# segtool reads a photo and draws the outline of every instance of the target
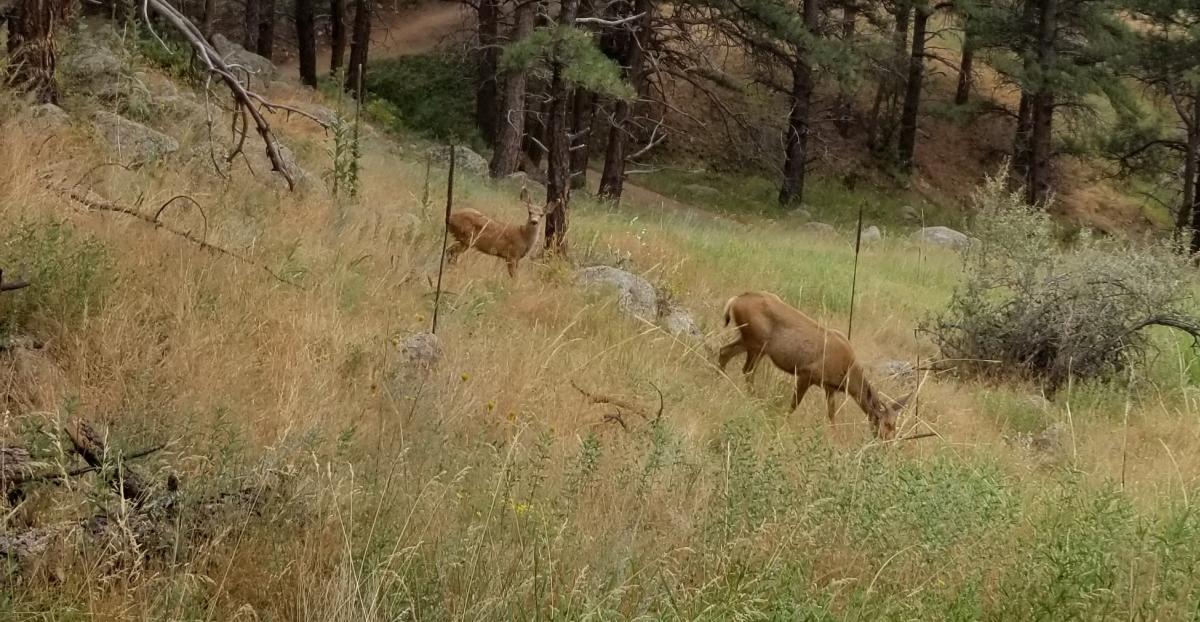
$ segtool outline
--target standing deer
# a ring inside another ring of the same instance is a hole
[[[498,222],[473,209],[465,209],[456,211],[451,214],[448,221],[449,232],[455,238],[456,244],[448,249],[448,262],[453,265],[462,253],[471,248],[483,253],[503,259],[506,263],[508,272],[511,277],[516,278],[516,271],[519,261],[526,256],[534,245],[538,236],[540,219],[547,210],[529,201],[527,193],[523,187],[521,196],[528,208],[528,219],[524,225],[516,226]]]
[[[749,292],[729,299],[724,308],[725,326],[733,320],[740,333],[740,339],[720,349],[719,363],[723,371],[731,358],[742,353],[746,354],[743,372],[748,383],[757,364],[765,353],[780,370],[796,376],[796,386],[791,405],[793,412],[810,388],[815,385],[824,389],[828,405],[828,419],[833,422],[836,410],[835,396],[839,392],[848,393],[868,416],[876,436],[889,439],[895,435],[897,418],[911,396],[893,400],[875,390],[867,380],[847,338],[840,332],[823,327],[770,292]]]

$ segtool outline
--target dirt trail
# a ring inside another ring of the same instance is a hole
[[[428,52],[447,39],[471,26],[472,15],[468,6],[458,2],[435,1],[424,3],[398,12],[382,11],[373,27],[369,53],[370,59],[390,58]],[[330,52],[327,41],[322,41],[318,51],[317,65],[319,73],[327,75],[330,61]],[[295,69],[298,61],[293,57],[280,66],[286,69]]]

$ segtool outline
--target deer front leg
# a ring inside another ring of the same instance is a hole
[[[516,280],[517,276],[517,268],[518,262],[515,260],[506,260],[507,270],[509,275],[512,279]]]
[[[457,261],[459,257],[468,247],[460,242],[457,242],[447,250],[447,263],[450,265],[454,265]]]
[[[794,412],[813,383],[810,374],[803,372],[796,373],[796,385],[789,412]]]

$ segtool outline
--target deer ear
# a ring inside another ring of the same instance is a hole
[[[906,407],[911,399],[917,393],[914,391],[895,401],[899,409],[902,409]]]

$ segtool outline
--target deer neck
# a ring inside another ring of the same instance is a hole
[[[521,228],[522,239],[527,249],[526,253],[528,253],[533,247],[536,241],[540,222],[527,221]]]
[[[859,363],[853,363],[846,376],[844,389],[868,416],[874,421],[883,415],[885,407],[879,394],[867,380]]]

